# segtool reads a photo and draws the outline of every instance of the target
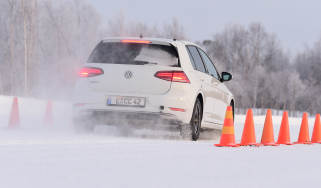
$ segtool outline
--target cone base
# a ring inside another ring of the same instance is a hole
[[[243,144],[241,143],[237,145],[242,146],[261,146],[261,144],[257,143],[251,143]]]
[[[237,144],[214,144],[214,146],[221,147],[239,147],[239,145]]]
[[[286,142],[284,143],[277,143],[275,144],[284,145],[294,145],[294,143]]]
[[[314,143],[321,144],[321,141],[312,141],[312,143]]]
[[[312,144],[312,142],[308,141],[306,142],[295,142],[292,144]]]
[[[266,146],[279,146],[281,144],[273,143],[261,143],[261,145]]]

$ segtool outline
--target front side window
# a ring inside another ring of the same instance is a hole
[[[199,53],[197,49],[195,48],[197,47],[191,46],[187,46],[188,51],[190,54],[191,60],[194,65],[194,68],[196,68],[196,70],[206,73],[206,70],[203,63]]]
[[[210,75],[214,77],[219,80],[219,77],[216,69],[212,62],[204,51],[200,49],[198,49],[200,53],[204,63],[205,64]]]

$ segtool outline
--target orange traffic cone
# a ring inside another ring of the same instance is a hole
[[[276,144],[274,140],[274,133],[272,119],[272,113],[270,109],[268,109],[267,112],[265,120],[264,127],[261,140],[261,144],[263,144],[265,146],[277,146],[280,144]]]
[[[14,97],[13,101],[12,106],[9,122],[8,127],[11,128],[15,128],[19,127],[20,123],[19,113],[18,102],[18,98],[16,97]]]
[[[283,115],[280,128],[279,133],[277,144],[293,145],[292,144],[290,141],[290,135],[289,126],[288,117],[288,113],[289,112],[285,111],[284,110]]]
[[[308,121],[308,115],[306,112],[304,113],[303,114],[301,125],[300,131],[298,139],[298,141],[293,144],[312,144],[310,140],[309,134]]]
[[[239,145],[244,146],[258,146],[261,144],[256,143],[256,139],[254,126],[253,115],[252,109],[249,109],[247,112],[246,118],[243,131],[241,142]]]
[[[224,146],[229,147],[238,147],[237,143],[236,145],[235,142],[234,127],[233,114],[232,107],[230,106],[228,106],[226,111],[224,123],[222,133],[220,140],[220,144],[215,144],[215,146],[219,146],[224,147]]]
[[[52,102],[50,101],[48,101],[46,108],[45,116],[44,120],[44,124],[47,125],[52,125],[53,123],[52,107]]]
[[[320,118],[320,114],[316,114],[314,126],[313,131],[312,138],[311,142],[312,140],[312,143],[321,143],[321,127]]]

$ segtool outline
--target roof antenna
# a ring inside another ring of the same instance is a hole
[[[140,33],[139,38],[143,38],[143,35],[141,34]]]

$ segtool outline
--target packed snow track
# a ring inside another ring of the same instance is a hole
[[[8,129],[8,116],[11,103],[11,98],[7,101],[1,98],[0,133],[0,186],[6,188],[55,188],[59,187],[78,188],[84,188],[93,187],[97,188],[116,187],[174,187],[260,187],[315,187],[319,185],[321,144],[268,147],[255,147],[221,148],[212,146],[219,140],[202,140],[195,142],[183,140],[169,139],[134,138],[118,137],[98,132],[89,135],[83,134],[75,134],[71,128],[67,113],[59,110],[55,114],[55,124],[50,127],[41,124],[44,111],[34,108],[34,113],[39,115],[35,117],[25,105],[42,106],[46,104],[36,101],[21,101],[20,113],[22,122],[20,128],[14,129]],[[300,118],[290,118],[291,140],[296,141],[299,130]],[[239,142],[245,117],[237,114],[235,126],[237,143]],[[264,117],[258,116],[254,118],[258,141],[261,135],[264,121]],[[273,117],[275,135],[277,135],[281,117]],[[314,118],[309,119],[310,131],[312,130]],[[64,105],[60,104],[55,107],[68,110]]]

